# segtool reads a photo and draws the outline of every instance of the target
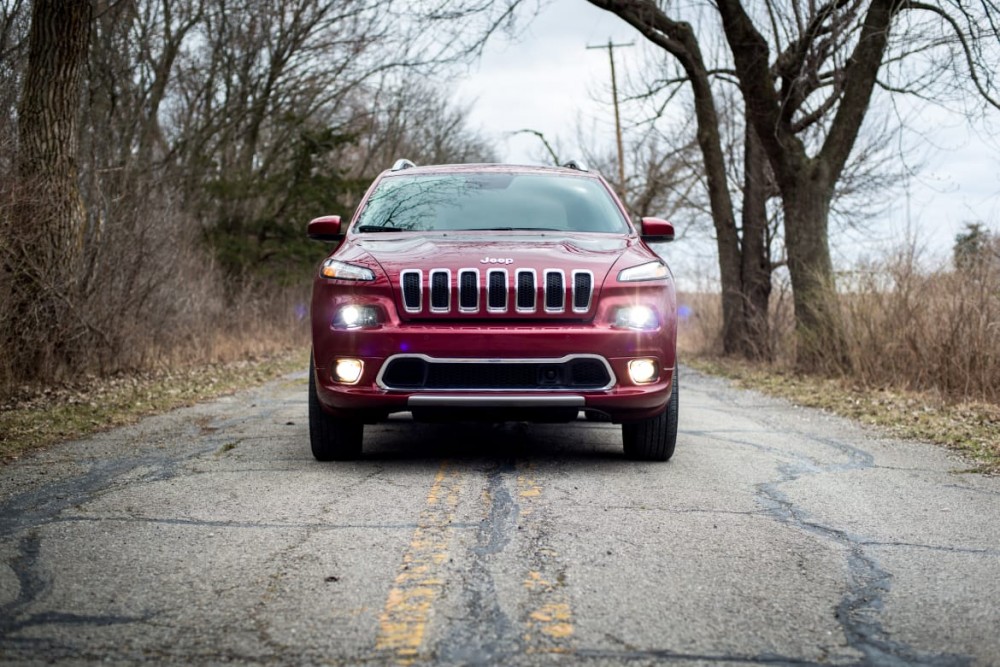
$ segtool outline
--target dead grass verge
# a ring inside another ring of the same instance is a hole
[[[890,389],[865,388],[846,378],[839,379],[804,376],[788,370],[717,357],[689,356],[684,362],[699,370],[734,380],[737,386],[784,398],[800,405],[819,408],[883,429],[895,437],[926,441],[946,446],[966,456],[972,463],[969,471],[1000,475],[1000,405],[978,402],[950,402],[932,393]]]
[[[303,369],[308,365],[307,348],[290,348],[264,357],[188,368],[130,373],[104,378],[90,377],[73,384],[51,387],[33,392],[24,392],[0,405],[0,461],[9,462],[52,444],[135,422],[146,416],[164,412],[257,385],[297,369]]]

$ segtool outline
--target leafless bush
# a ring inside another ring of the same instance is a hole
[[[908,245],[884,260],[867,263],[856,272],[850,290],[844,294],[842,306],[848,320],[851,351],[858,379],[869,385],[938,391],[949,397],[1000,402],[1000,262],[995,257],[960,270],[943,269],[923,270],[913,246]]]
[[[230,360],[262,355],[292,345],[305,345],[305,288],[265,288],[258,285],[227,285],[196,235],[197,226],[174,207],[166,191],[150,196],[152,184],[146,183],[100,208],[89,218],[79,265],[64,267],[65,275],[43,271],[31,261],[30,248],[37,247],[37,240],[2,229],[0,296],[5,303],[21,304],[20,308],[0,310],[0,340],[5,348],[0,356],[0,395],[8,394],[25,382],[54,383],[91,373],[103,375],[122,371]],[[28,195],[0,182],[0,224],[8,224],[15,201]],[[30,326],[35,320],[46,322],[45,328]]]
[[[946,399],[1000,402],[1000,241],[994,238],[979,260],[955,269],[950,267],[926,268],[912,245],[907,245],[887,257],[864,263],[840,276],[839,306],[847,326],[852,381],[862,386],[936,392]],[[679,295],[682,314],[678,343],[682,354],[719,355],[721,323],[719,295],[706,291]],[[778,275],[770,310],[772,340],[776,354],[773,365],[785,369],[794,369],[796,340],[791,296],[787,282]]]
[[[678,293],[678,352],[682,359],[686,356],[717,356],[722,354],[722,320],[721,299],[718,293],[707,291],[695,291]]]

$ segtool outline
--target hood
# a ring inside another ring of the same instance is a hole
[[[407,268],[447,268],[455,271],[462,268],[487,268],[532,269],[561,268],[565,270],[585,268],[592,271],[600,281],[614,263],[630,244],[627,237],[615,235],[578,234],[572,235],[549,232],[529,235],[493,232],[487,235],[464,233],[460,235],[438,234],[421,237],[409,236],[403,238],[389,234],[356,241],[356,245],[375,259],[387,274],[394,275]]]

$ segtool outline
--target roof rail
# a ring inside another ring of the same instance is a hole
[[[562,165],[563,167],[571,169],[585,172],[589,170],[585,164],[581,161],[575,160],[569,160]]]
[[[415,167],[416,165],[411,161],[402,157],[401,159],[396,160],[391,169],[391,171],[399,171]]]

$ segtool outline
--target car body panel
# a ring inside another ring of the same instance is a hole
[[[342,418],[376,421],[395,411],[421,410],[428,405],[449,406],[443,417],[463,418],[475,412],[470,408],[490,408],[490,416],[521,415],[520,408],[539,409],[533,414],[542,418],[547,408],[566,403],[608,414],[615,421],[643,420],[665,410],[676,365],[676,299],[672,277],[623,283],[617,279],[621,270],[658,261],[657,255],[644,243],[606,182],[597,175],[565,169],[495,165],[453,165],[405,169],[405,173],[528,173],[594,179],[603,185],[622,218],[622,233],[557,231],[497,231],[359,232],[355,229],[365,203],[356,212],[343,240],[328,257],[373,270],[374,281],[315,278],[311,307],[314,364],[317,394],[324,411]],[[600,355],[611,372],[610,386],[580,392],[569,388],[518,390],[490,388],[390,390],[377,382],[386,360],[400,355],[421,355],[439,364],[447,360],[478,360],[484,363],[512,364],[524,360],[554,360],[576,355]],[[644,304],[656,311],[655,327],[644,331],[613,326],[619,308]],[[348,305],[375,309],[378,324],[368,328],[345,328],[336,324],[338,313]],[[644,384],[631,382],[628,361],[639,358],[656,360],[656,379]],[[364,364],[360,379],[350,385],[336,379],[334,372],[338,359],[358,359]],[[500,291],[497,283],[489,286],[490,272],[507,272],[505,309],[490,308],[492,290]],[[421,294],[418,308],[414,306],[414,278],[410,278],[410,300],[405,302],[401,280],[407,271],[419,275]],[[577,301],[574,290],[578,274],[590,276],[589,299]],[[518,308],[522,287],[525,294],[535,291],[534,308]],[[534,284],[510,282],[521,271],[534,274]],[[563,292],[562,307],[547,307],[547,296]],[[366,199],[393,173],[386,172],[369,188]],[[478,296],[475,309],[469,305],[473,293]]]

